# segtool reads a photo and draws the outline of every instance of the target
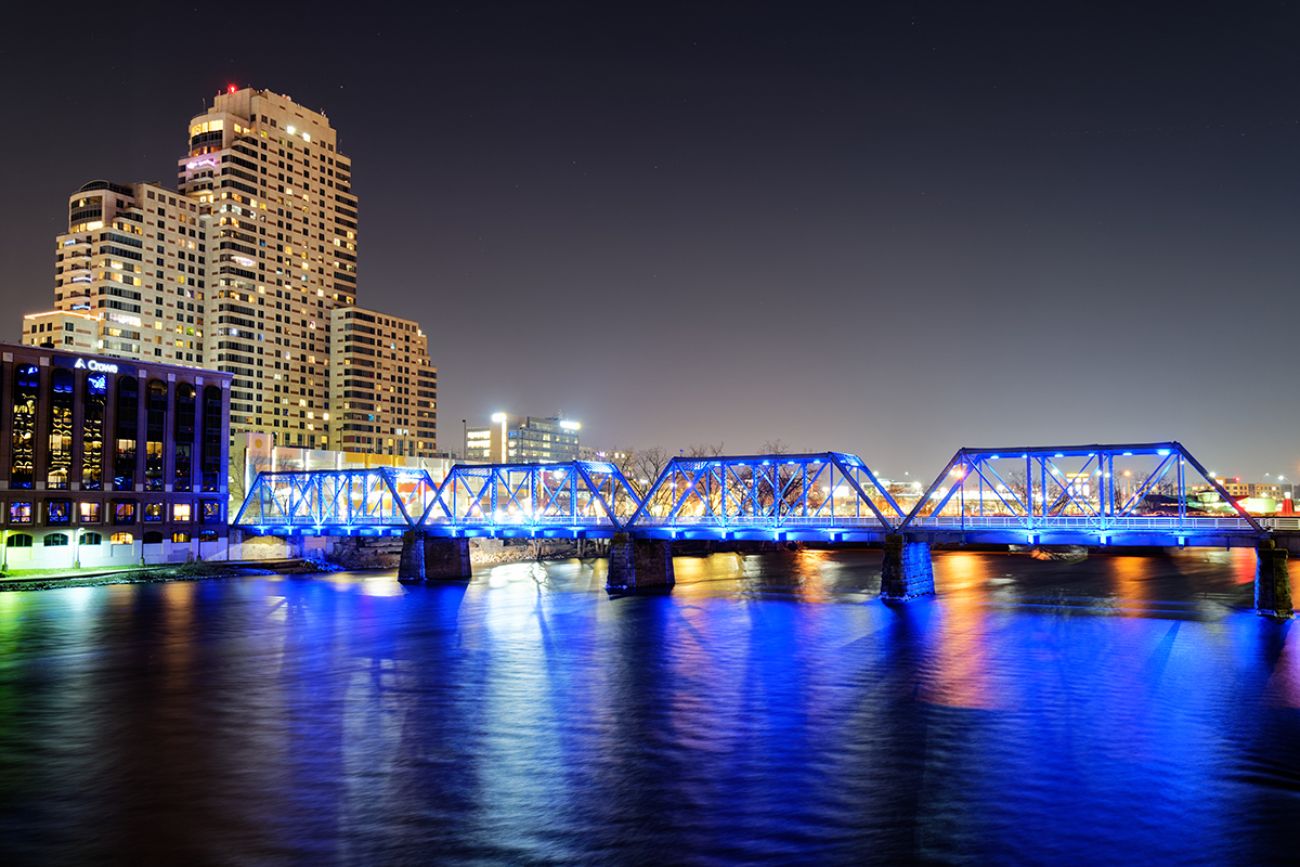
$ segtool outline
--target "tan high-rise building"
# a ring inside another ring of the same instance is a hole
[[[327,333],[332,309],[356,304],[357,201],[351,190],[351,164],[336,148],[336,135],[327,118],[269,90],[233,89],[216,97],[210,109],[190,120],[189,154],[179,162],[179,191],[211,210],[211,226],[205,366],[233,373],[231,431],[271,431],[281,445],[322,448],[328,444],[329,347]]]
[[[203,338],[207,217],[201,203],[152,183],[120,184],[99,180],[85,184],[69,198],[68,230],[56,238],[54,311],[89,313],[99,319],[95,350],[104,354],[172,364],[200,365],[204,358]],[[45,343],[38,333],[28,334],[28,328],[49,324],[52,320],[24,322],[24,343]],[[60,328],[73,322],[69,317],[61,317]]]
[[[275,448],[330,449],[427,458],[436,450],[436,370],[429,361],[427,339],[415,322],[356,307],[357,200],[351,191],[351,161],[337,150],[336,133],[325,116],[268,90],[230,88],[189,123],[187,156],[180,160],[177,191],[150,183],[122,184],[92,180],[69,197],[68,228],[56,241],[55,309],[23,317],[23,342],[136,359],[216,369],[231,374],[231,433],[264,433]]]
[[[428,458],[436,452],[437,372],[428,353],[428,339],[416,322],[376,311],[355,307],[339,307],[331,312],[331,448],[348,452],[366,452]]]

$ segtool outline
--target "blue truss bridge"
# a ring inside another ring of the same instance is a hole
[[[1093,547],[1257,547],[1256,608],[1287,617],[1291,609],[1285,550],[1275,549],[1277,539],[1300,548],[1300,528],[1285,528],[1250,516],[1180,443],[959,449],[926,489],[881,480],[859,456],[842,452],[674,458],[643,492],[612,463],[580,461],[555,464],[455,465],[443,480],[433,480],[426,471],[394,468],[262,473],[256,478],[232,523],[250,535],[350,537],[402,535],[401,581],[469,578],[471,538],[610,539],[608,588],[621,592],[673,584],[672,545],[678,540],[799,541],[827,544],[882,543],[882,596],[904,598],[933,593],[931,544],[1078,545]]]
[[[876,542],[899,531],[934,541],[1006,544],[1159,545],[1254,545],[1269,530],[1242,510],[1191,454],[1177,442],[1168,443],[958,450],[928,488],[916,492],[883,483],[859,456],[841,452],[672,459],[643,493],[611,463],[581,461],[558,464],[456,465],[440,483],[421,470],[387,468],[261,473],[235,517],[234,525],[258,535],[391,535],[414,529],[444,537],[609,538],[621,533],[643,538]]]

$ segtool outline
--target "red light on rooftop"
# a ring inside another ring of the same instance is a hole
[[[227,87],[227,93],[232,94],[236,93],[237,89],[237,84],[231,83]]]

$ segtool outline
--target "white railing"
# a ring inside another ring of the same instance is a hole
[[[638,519],[634,527],[651,526],[655,527],[668,526],[728,528],[741,529],[779,529],[789,527],[836,529],[859,527],[884,530],[884,526],[876,516],[853,517],[843,516],[783,516],[778,518],[771,516],[678,516],[674,518],[645,515]]]

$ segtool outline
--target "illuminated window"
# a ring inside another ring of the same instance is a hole
[[[127,376],[118,379],[116,402],[113,470],[114,486],[116,490],[132,490],[134,486],[137,458],[139,390],[138,382],[135,378]]]
[[[54,371],[51,377],[52,390],[49,413],[49,433],[47,487],[53,490],[63,490],[69,488],[69,478],[72,464],[74,387],[75,377],[71,370],[59,369]]]
[[[123,532],[116,532],[111,535],[110,540],[111,544],[123,544],[130,545],[134,543],[134,538],[131,533]]]
[[[71,522],[71,501],[64,499],[53,499],[45,501],[45,522],[48,524],[66,524]]]
[[[133,524],[136,520],[136,503],[133,501],[115,501],[113,504],[114,520],[114,524]]]
[[[163,521],[164,512],[162,503],[153,502],[145,504],[143,518],[144,522],[159,522]]]
[[[221,523],[222,517],[222,509],[220,501],[212,501],[203,501],[201,505],[201,521],[206,524],[213,523]]]
[[[18,365],[15,374],[15,387],[12,408],[12,455],[10,479],[10,487],[16,489],[32,489],[34,480],[34,439],[36,410],[40,379],[39,370],[34,364]]]
[[[102,490],[105,407],[107,403],[107,375],[103,373],[88,373],[85,378],[85,390],[83,401],[81,488],[85,490]]]
[[[17,501],[11,503],[9,507],[9,523],[14,524],[32,524],[32,503],[29,501]]]
[[[102,504],[95,502],[82,502],[78,504],[79,518],[80,523],[87,524],[99,523],[102,519]]]
[[[179,522],[188,522],[192,520],[192,505],[188,503],[175,503],[172,509],[172,520]]]
[[[167,385],[159,380],[151,380],[147,385],[146,414],[145,491],[160,491],[164,489],[164,442],[166,423],[167,399]]]
[[[191,541],[191,537],[188,532],[180,531],[172,533],[171,541],[174,543],[188,543]]]

